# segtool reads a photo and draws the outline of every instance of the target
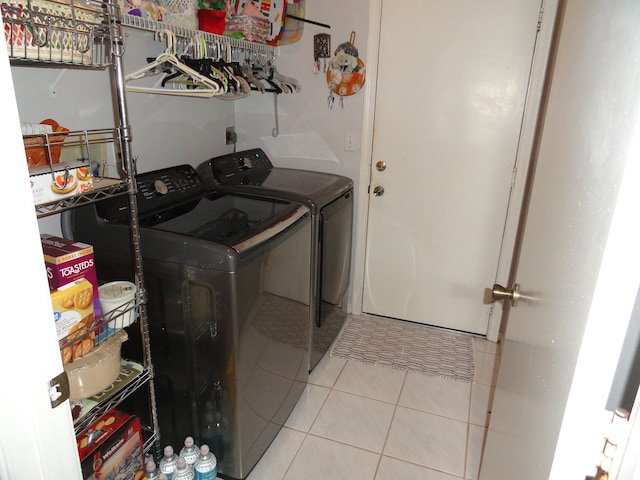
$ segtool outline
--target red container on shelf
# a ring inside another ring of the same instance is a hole
[[[77,436],[77,442],[83,477],[85,479],[140,480],[144,477],[143,456],[143,442],[141,431],[140,420],[136,417],[120,411],[113,409],[107,412],[95,422],[84,432]]]
[[[226,12],[221,10],[199,9],[197,13],[198,18],[199,30],[215,34],[223,34],[226,24]]]

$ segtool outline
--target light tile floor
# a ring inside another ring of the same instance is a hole
[[[495,343],[474,337],[476,376],[474,384],[382,367],[376,367],[332,357],[328,353],[310,375],[310,382],[286,424],[250,475],[247,480],[315,480],[338,479],[361,480],[477,480],[498,361],[498,349]]]

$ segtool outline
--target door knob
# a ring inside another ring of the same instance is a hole
[[[373,191],[374,196],[382,196],[384,193],[384,188],[381,186],[376,186]]]
[[[494,284],[491,293],[491,302],[501,301],[506,299],[510,299],[510,303],[512,307],[516,306],[519,298],[521,296],[519,292],[519,286],[516,282],[510,290],[498,284]]]
[[[379,171],[384,171],[386,168],[386,163],[383,161],[378,161],[376,164],[376,169]]]

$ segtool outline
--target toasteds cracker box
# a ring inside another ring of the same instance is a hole
[[[96,318],[102,314],[100,306],[97,278],[94,259],[93,247],[88,244],[47,234],[41,234],[41,241],[49,285],[51,290],[57,289],[80,278],[86,278],[93,286],[93,310]]]
[[[62,358],[65,365],[87,354],[95,345],[95,325],[93,305],[93,286],[88,280],[81,278],[63,286],[51,293],[51,300],[57,336],[59,341]]]
[[[138,480],[144,477],[143,456],[143,444],[139,418],[117,410],[111,409],[96,421],[84,432],[77,436],[77,442],[83,477],[86,480],[108,479],[113,480]]]

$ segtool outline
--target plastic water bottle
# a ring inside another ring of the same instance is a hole
[[[172,480],[194,480],[194,472],[192,467],[186,463],[186,461],[183,457],[179,457],[177,461],[177,467],[173,474]]]
[[[160,473],[164,473],[167,477],[168,480],[172,480],[172,476],[177,467],[178,455],[174,452],[173,447],[169,445],[170,446],[165,446],[163,452],[164,454],[159,463],[159,469]]]
[[[195,480],[215,480],[217,476],[217,461],[215,455],[210,451],[209,446],[205,444],[200,447],[200,456],[194,465]]]
[[[195,462],[200,455],[200,451],[198,447],[195,443],[193,437],[190,436],[185,438],[184,445],[180,451],[179,457],[184,458],[188,466],[192,468]]]
[[[147,458],[145,462],[145,473],[144,480],[159,480],[160,473],[157,466],[152,458]]]

